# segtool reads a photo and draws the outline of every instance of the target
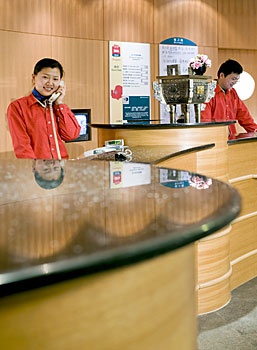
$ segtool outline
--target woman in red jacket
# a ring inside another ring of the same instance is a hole
[[[56,60],[49,58],[44,58],[36,63],[32,76],[33,83],[34,87],[30,95],[18,99],[10,103],[8,107],[7,114],[9,128],[12,139],[15,154],[17,158],[48,159],[68,159],[68,153],[63,141],[68,141],[78,138],[80,131],[80,127],[74,115],[66,104],[62,101],[65,95],[65,86],[62,80],[64,72],[61,64]]]

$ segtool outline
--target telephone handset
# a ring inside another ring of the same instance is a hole
[[[51,96],[48,101],[50,105],[51,104],[55,102],[53,101],[56,101],[59,97],[61,94],[61,92],[54,92]],[[60,87],[64,86],[64,82],[62,79],[60,82]]]

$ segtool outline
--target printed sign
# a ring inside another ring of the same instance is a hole
[[[109,44],[109,58],[110,90],[110,124],[122,124],[125,122],[130,123],[135,121],[138,122],[142,121],[143,122],[150,120],[150,95],[151,91],[150,86],[150,44],[119,42],[111,41]]]
[[[178,37],[173,37],[175,38],[170,38],[163,41],[159,44],[159,76],[167,76],[167,65],[171,65],[178,64],[180,65],[180,74],[184,75],[188,75],[188,64],[190,59],[198,54],[198,46],[193,42],[187,39]],[[161,104],[160,109],[160,118],[163,123],[170,123],[170,115],[165,106],[167,105]],[[177,116],[181,114],[180,105],[177,105]]]

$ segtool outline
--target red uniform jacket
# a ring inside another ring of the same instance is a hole
[[[257,125],[254,120],[243,101],[239,97],[235,89],[229,89],[225,93],[217,83],[215,90],[215,96],[206,104],[205,108],[201,113],[201,122],[220,121],[237,120],[240,125],[248,132],[252,132],[257,129]],[[229,125],[230,133],[235,134],[236,132],[236,128],[235,124]]]
[[[50,159],[58,159],[54,138],[49,106],[45,108],[41,106],[34,96],[31,94],[26,96],[12,102],[9,106],[7,112],[8,123],[13,143],[15,154],[17,158]],[[53,105],[53,109],[56,128],[59,147],[62,158],[68,158],[68,154],[63,141],[73,140],[79,136],[80,127],[74,115],[71,111],[68,106],[64,104]]]

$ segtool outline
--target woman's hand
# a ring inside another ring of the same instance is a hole
[[[56,93],[60,93],[60,96],[56,99],[55,104],[57,104],[58,105],[63,103],[63,98],[65,97],[66,91],[66,87],[64,81],[61,81],[60,84],[59,88],[57,89]]]

